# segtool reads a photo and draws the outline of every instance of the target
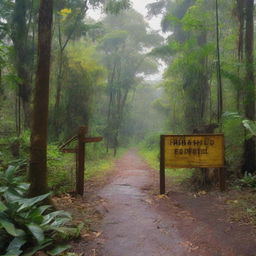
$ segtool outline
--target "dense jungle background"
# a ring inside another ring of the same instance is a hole
[[[73,154],[66,154],[59,151],[58,147],[77,133],[79,127],[83,125],[89,127],[89,134],[95,136],[103,136],[104,142],[86,145],[86,180],[106,174],[113,164],[114,157],[122,155],[127,148],[135,148],[154,168],[159,169],[159,135],[164,134],[225,133],[225,158],[228,183],[231,188],[239,190],[247,188],[254,192],[256,187],[255,116],[255,4],[253,0],[221,0],[217,1],[205,0],[164,0],[153,2],[147,5],[147,19],[132,7],[132,3],[126,0],[56,0],[50,9],[51,1],[47,0],[45,8],[50,7],[46,13],[52,17],[49,34],[40,36],[40,26],[46,25],[51,20],[40,20],[40,9],[44,5],[38,0],[0,0],[0,157],[1,177],[0,230],[7,231],[6,240],[15,233],[13,226],[7,226],[3,211],[11,198],[16,202],[21,202],[14,196],[21,196],[29,188],[21,187],[13,194],[5,194],[8,186],[21,186],[19,179],[26,181],[28,175],[30,182],[43,183],[41,188],[34,186],[29,189],[31,196],[38,196],[49,191],[57,195],[75,190],[75,158]],[[215,189],[218,184],[218,172],[214,169],[204,171],[196,170],[166,170],[170,177],[175,176],[189,189]],[[40,63],[38,52],[50,34],[51,41],[51,57],[49,75],[49,94],[40,94]],[[47,158],[38,157],[48,163],[41,176],[41,167],[35,171],[29,154],[37,154],[34,143],[37,135],[36,131],[45,126],[48,130],[41,139],[47,142]],[[152,29],[147,21],[154,17],[161,17],[161,31]],[[41,234],[34,226],[27,227],[38,242],[42,242]],[[252,215],[256,215],[256,209],[254,205],[250,210]],[[101,16],[94,14],[94,10],[101,10]],[[37,117],[37,126],[33,125]]]

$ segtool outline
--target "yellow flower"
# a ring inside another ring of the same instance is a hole
[[[69,15],[71,12],[72,14],[72,10],[67,8],[65,8],[63,9],[58,12],[61,16],[65,17]]]

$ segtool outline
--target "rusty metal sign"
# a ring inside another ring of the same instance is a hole
[[[165,168],[196,168],[194,167],[203,168],[217,168],[224,167],[224,134],[211,134],[207,135],[203,134],[194,134],[192,135],[168,135],[164,136],[164,154]]]

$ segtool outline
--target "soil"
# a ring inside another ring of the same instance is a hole
[[[93,213],[97,215],[97,224],[93,224],[89,235],[85,233],[80,240],[73,243],[74,252],[84,256],[256,256],[256,233],[253,226],[231,222],[227,214],[226,195],[220,192],[208,193],[197,193],[172,191],[172,186],[166,196],[158,196],[158,172],[150,168],[138,155],[135,150],[131,150],[118,160],[115,165],[114,175],[107,183],[90,190],[85,199],[81,200],[93,202]]]

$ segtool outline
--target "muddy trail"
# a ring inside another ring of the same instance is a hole
[[[154,170],[150,169],[146,163],[141,159],[135,151],[129,151],[120,159],[116,163],[114,176],[108,184],[97,190],[93,196],[94,200],[101,202],[97,206],[97,210],[101,213],[102,217],[101,221],[93,228],[98,235],[93,241],[84,239],[75,244],[75,251],[85,256],[256,256],[256,249],[255,230],[248,226],[242,226],[228,221],[225,215],[225,208],[218,199],[218,196],[206,195],[198,197],[185,193],[170,191],[167,196],[161,196],[157,195],[158,185],[158,173]]]

